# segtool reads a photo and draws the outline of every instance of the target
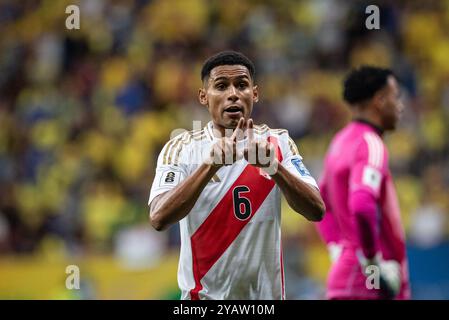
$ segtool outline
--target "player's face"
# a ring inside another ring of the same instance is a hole
[[[385,130],[394,130],[401,116],[402,112],[404,108],[403,104],[400,98],[400,90],[398,84],[396,80],[393,76],[389,76],[387,81],[387,85],[385,89],[384,103],[382,104],[381,109],[382,125]]]
[[[204,88],[200,89],[199,94],[200,103],[207,106],[212,118],[214,125],[220,129],[230,128],[234,129],[237,125],[240,118],[249,119],[252,112],[253,103],[258,101],[258,97],[257,86],[254,86],[253,81],[247,68],[241,65],[224,65],[216,67],[211,70],[209,78],[205,81]]]

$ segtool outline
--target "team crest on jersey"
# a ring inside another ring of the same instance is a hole
[[[162,173],[160,181],[160,186],[165,186],[176,185],[178,182],[180,177],[180,173],[178,172],[173,171],[169,170]]]
[[[292,164],[294,165],[297,170],[301,175],[302,176],[311,176],[310,172],[307,169],[301,160],[302,159],[296,158],[292,158],[294,159],[291,159]]]

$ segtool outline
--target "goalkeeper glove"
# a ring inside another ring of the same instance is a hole
[[[393,299],[399,293],[401,285],[401,269],[400,265],[397,261],[393,260],[383,260],[381,253],[377,253],[373,258],[367,259],[359,249],[356,254],[359,262],[362,268],[362,272],[366,275],[370,275],[368,268],[370,266],[377,266],[380,272],[379,277],[379,283],[380,289],[383,294],[385,299]]]
[[[342,246],[339,244],[335,242],[329,242],[327,246],[328,251],[331,262],[332,263],[333,263],[338,260],[342,252]]]

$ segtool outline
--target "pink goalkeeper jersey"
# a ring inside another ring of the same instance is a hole
[[[371,229],[376,231],[376,250],[380,251],[385,260],[393,259],[401,263],[402,283],[398,299],[409,298],[410,294],[404,232],[402,227],[399,207],[396,192],[388,165],[388,152],[377,130],[370,124],[360,121],[353,121],[335,135],[326,156],[323,175],[319,185],[327,210],[324,218],[317,226],[320,234],[326,243],[335,242],[341,244],[343,248],[341,255],[333,264],[328,276],[328,298],[379,298],[379,290],[369,289],[365,285],[366,277],[362,272],[355,253],[359,249],[366,251],[360,240],[358,226],[355,215],[350,204],[355,193],[362,192],[375,202],[377,213]]]

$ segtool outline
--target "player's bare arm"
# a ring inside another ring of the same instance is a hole
[[[207,184],[219,169],[224,165],[231,165],[240,158],[237,153],[236,146],[237,138],[244,125],[243,117],[239,122],[236,129],[230,137],[225,137],[218,139],[211,149],[210,158],[200,165],[193,173],[177,186],[173,189],[162,194],[154,198],[150,205],[150,209],[149,218],[152,226],[159,231],[165,230],[170,225],[177,222],[185,217],[191,210]]]
[[[271,176],[280,188],[291,208],[302,215],[310,221],[321,221],[324,215],[325,210],[325,206],[318,190],[312,186],[300,180],[286,169],[283,165],[279,163],[278,168],[275,174]]]
[[[318,190],[299,179],[287,170],[276,158],[274,147],[270,142],[257,140],[254,138],[253,127],[253,119],[248,119],[248,146],[244,152],[245,159],[251,164],[257,167],[275,169],[274,171],[269,172],[271,176],[280,188],[291,208],[311,221],[321,221],[324,215],[325,209],[324,203]],[[255,160],[251,159],[251,155]]]

